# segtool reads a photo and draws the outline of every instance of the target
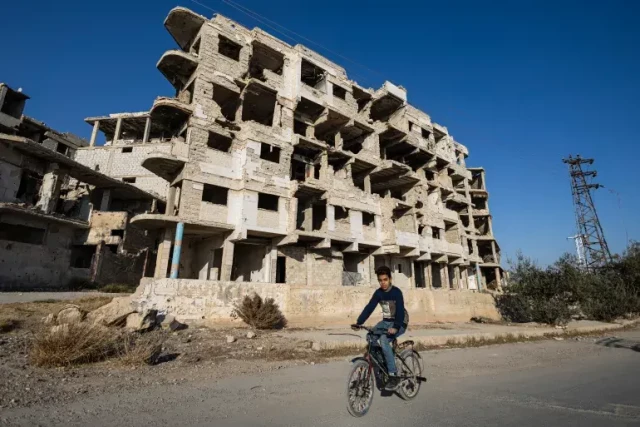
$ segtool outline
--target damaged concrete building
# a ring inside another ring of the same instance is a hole
[[[59,133],[43,124],[22,114],[27,96],[4,85],[0,85],[0,214],[0,290],[61,288],[91,282],[99,284],[120,283],[138,283],[146,271],[152,271],[156,256],[147,250],[154,246],[156,238],[154,234],[129,223],[129,219],[136,214],[156,211],[164,206],[154,196],[132,185],[110,177],[73,160],[74,152],[89,143],[69,133]]]
[[[322,286],[369,286],[376,283],[374,268],[384,264],[392,267],[396,285],[406,288],[476,289],[501,287],[500,249],[493,236],[484,169],[466,167],[467,148],[453,139],[447,128],[432,121],[430,116],[408,103],[406,90],[387,81],[379,90],[367,89],[348,79],[344,68],[301,45],[290,45],[257,28],[251,30],[219,14],[211,20],[179,6],[170,12],[164,24],[179,46],[163,54],[156,66],[175,88],[176,96],[156,98],[148,112],[115,114],[85,119],[93,128],[90,146],[77,150],[77,161],[167,199],[166,212],[133,216],[132,223],[160,234],[154,278],[170,277],[172,258],[176,261],[174,278]],[[103,147],[94,144],[100,131],[107,141]]]

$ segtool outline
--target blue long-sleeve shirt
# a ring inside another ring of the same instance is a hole
[[[403,326],[408,325],[408,314],[405,310],[403,296],[402,292],[398,288],[391,286],[386,292],[380,288],[375,291],[370,301],[365,307],[357,320],[357,324],[361,325],[365,323],[375,309],[376,305],[380,304],[384,320],[394,321],[394,328],[399,330]]]

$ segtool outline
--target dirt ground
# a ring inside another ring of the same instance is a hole
[[[73,400],[78,395],[100,394],[131,389],[176,384],[197,378],[215,380],[239,374],[265,372],[295,365],[313,364],[345,356],[336,351],[312,351],[310,341],[296,341],[277,331],[256,331],[256,338],[247,338],[248,329],[242,328],[214,329],[190,328],[175,332],[154,331],[149,333],[167,335],[160,362],[152,366],[127,366],[117,359],[91,364],[60,368],[38,368],[29,362],[30,343],[37,331],[44,327],[42,321],[50,313],[56,313],[68,304],[75,304],[88,311],[92,310],[111,301],[107,296],[69,301],[56,301],[48,300],[25,303],[5,304],[0,307],[0,331],[0,387],[0,408],[27,406],[35,404],[65,402]],[[226,336],[233,336],[235,341],[228,344]]]

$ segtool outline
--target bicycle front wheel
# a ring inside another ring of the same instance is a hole
[[[368,362],[364,360],[357,360],[353,365],[347,383],[347,408],[350,414],[355,417],[361,417],[365,415],[370,408],[373,399],[374,391],[374,375],[370,370]]]

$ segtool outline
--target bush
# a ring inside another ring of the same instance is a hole
[[[7,333],[19,328],[20,326],[20,322],[14,319],[8,318],[10,319],[0,319],[0,333]]]
[[[270,297],[264,300],[256,293],[253,297],[245,296],[241,304],[234,305],[233,315],[241,318],[247,324],[256,329],[279,329],[285,327],[287,322],[285,317],[280,310],[277,304]]]
[[[640,245],[634,242],[622,256],[606,267],[593,272],[587,272],[580,268],[574,256],[564,255],[555,263],[545,269],[539,267],[530,259],[519,253],[513,267],[509,286],[505,286],[505,294],[496,296],[496,305],[505,320],[516,322],[528,322],[532,321],[551,324],[564,324],[577,315],[598,321],[612,321],[621,317],[638,315],[640,311]]]

